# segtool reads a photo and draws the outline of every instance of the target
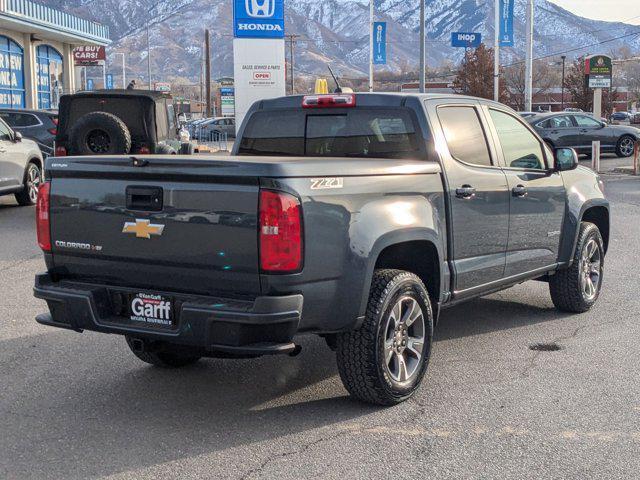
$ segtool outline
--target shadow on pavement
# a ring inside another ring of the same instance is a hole
[[[0,475],[4,478],[81,478],[107,475],[252,444],[352,420],[379,410],[349,399],[338,378],[334,355],[319,337],[300,337],[304,352],[298,357],[267,357],[251,360],[229,360],[207,359],[192,367],[176,370],[165,370],[147,366],[137,360],[126,348],[122,338],[89,333],[77,334],[47,330],[43,334],[0,342],[0,379],[6,387],[0,395],[0,416],[3,424],[0,439]],[[443,312],[436,334],[436,342],[558,319],[560,314],[551,307],[540,307],[492,298],[476,300]]]

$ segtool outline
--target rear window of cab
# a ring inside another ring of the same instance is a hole
[[[407,108],[373,108],[333,109],[328,113],[309,112],[298,110],[268,110],[255,112],[249,120],[243,134],[238,152],[242,155],[253,155],[337,157],[386,158],[418,158],[422,156],[423,143],[418,132],[412,111]]]

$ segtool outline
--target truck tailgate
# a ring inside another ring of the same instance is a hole
[[[51,160],[47,174],[51,181],[51,229],[53,264],[60,277],[115,285],[211,295],[228,293],[254,295],[260,292],[257,225],[259,193],[258,177],[247,175],[235,176],[226,168],[222,174],[211,168],[204,169],[198,161],[157,160],[135,167],[131,158],[109,159],[69,159]]]

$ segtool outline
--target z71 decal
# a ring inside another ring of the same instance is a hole
[[[317,178],[311,179],[311,190],[326,189],[334,189],[343,188],[343,177],[328,177],[326,178]]]

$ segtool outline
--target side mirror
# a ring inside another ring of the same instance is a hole
[[[578,156],[576,151],[572,148],[558,148],[554,150],[555,167],[555,171],[567,171],[571,170],[576,169],[579,164]]]
[[[23,135],[19,132],[15,131],[14,130],[13,135],[14,142],[21,142],[23,138]]]

